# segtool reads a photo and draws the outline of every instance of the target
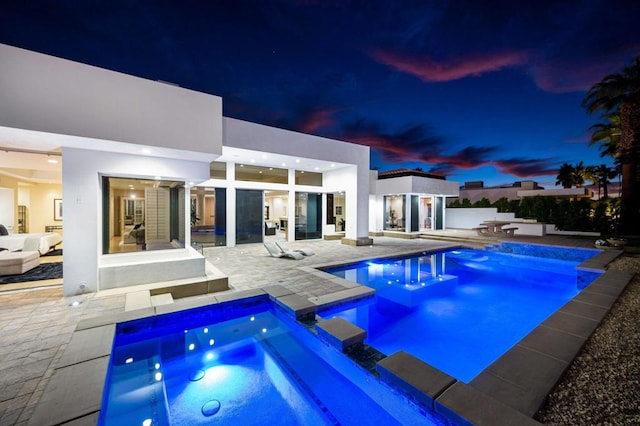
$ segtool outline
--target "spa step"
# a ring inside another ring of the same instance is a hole
[[[98,297],[127,293],[125,294],[134,293],[140,291],[146,291],[150,293],[150,297],[166,293],[170,293],[173,299],[183,298],[228,290],[228,277],[206,261],[206,266],[205,275],[196,277],[165,281],[104,290],[98,293]],[[139,304],[134,305],[139,307]]]
[[[228,290],[228,279],[226,276],[222,277],[218,277],[208,274],[207,276],[178,280],[154,283],[147,285],[152,296],[168,293],[175,299],[200,295]]]
[[[172,293],[164,293],[156,295],[150,297],[152,306],[155,306],[166,305],[174,303],[174,300],[171,294]]]
[[[125,303],[125,311],[130,311],[134,310],[147,308],[152,306],[151,299],[150,290],[140,290],[138,291],[133,291],[126,294]]]

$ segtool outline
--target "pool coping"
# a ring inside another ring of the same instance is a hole
[[[457,381],[447,381],[426,399],[416,398],[414,377],[431,377],[435,368],[419,360],[411,362],[412,368],[406,368],[406,362],[396,362],[400,369],[393,367],[393,357],[403,360],[402,355],[391,354],[383,364],[392,364],[383,375],[387,383],[429,409],[459,424],[540,424],[532,418],[562,375],[629,283],[634,273],[612,270],[604,273],[537,327],[468,384]],[[345,284],[341,278],[334,277],[345,289],[325,296],[306,298],[281,286],[208,295],[194,300],[184,299],[174,303],[82,320],[77,326],[29,422],[33,425],[55,425],[71,422],[75,425],[96,424],[102,403],[104,385],[116,327],[118,323],[228,302],[266,296],[292,316],[299,318],[312,314],[320,307],[372,296],[373,290],[353,283]],[[605,270],[606,265],[623,252],[607,249],[577,267],[593,270]],[[312,273],[311,268],[325,279],[328,274],[319,270],[316,265],[300,268]],[[406,254],[435,252],[439,250],[410,250]],[[402,253],[387,257],[399,257]]]
[[[600,253],[575,266],[577,270],[602,271],[600,276],[523,338],[508,351],[467,384],[457,381],[439,390],[439,396],[433,399],[429,408],[461,424],[540,424],[532,418],[542,406],[548,395],[558,382],[591,335],[600,324],[633,277],[635,273],[605,269],[608,264],[622,254],[622,250],[596,250]],[[410,394],[415,376],[423,375],[422,369],[441,371],[419,360],[421,367],[410,369],[399,375],[405,386],[397,385],[398,389]],[[369,259],[311,266],[318,268],[336,267],[356,263]],[[440,251],[414,251],[406,252],[407,255]],[[402,257],[402,254],[395,254],[377,259]],[[318,270],[320,277],[326,278],[329,273]],[[337,283],[346,280],[333,276]]]

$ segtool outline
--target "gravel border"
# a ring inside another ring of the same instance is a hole
[[[637,272],[634,277],[602,323],[587,342],[579,355],[574,360],[564,376],[548,397],[547,403],[536,415],[536,419],[545,425],[640,425],[640,256],[623,255],[611,263],[608,268]]]

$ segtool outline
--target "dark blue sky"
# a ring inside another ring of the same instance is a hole
[[[562,163],[611,164],[610,159],[600,159],[597,147],[588,147],[588,129],[599,117],[589,117],[579,105],[588,88],[607,74],[618,71],[640,53],[640,2],[635,0],[545,1],[401,1],[379,0],[349,1],[328,0],[254,1],[148,1],[126,0],[102,1],[3,1],[0,16],[0,42],[155,80],[167,81],[187,88],[222,96],[225,116],[368,145],[372,148],[371,166],[384,170],[405,167],[441,172],[456,181],[482,180],[491,185],[532,179],[550,188]]]

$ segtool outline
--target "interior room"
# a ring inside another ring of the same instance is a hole
[[[405,220],[404,216],[405,212],[405,195],[390,195],[384,197],[384,207],[385,217],[384,228],[385,230],[400,231],[405,231]]]
[[[10,233],[34,233],[55,232],[62,235],[63,214],[62,209],[62,157],[60,152],[42,153],[37,153],[19,149],[2,147],[0,158],[0,224],[4,225]]]
[[[0,282],[4,291],[47,286],[62,285],[62,276],[63,221],[64,215],[62,199],[61,169],[62,157],[59,151],[38,153],[15,147],[2,147],[0,157],[0,226],[0,253],[2,260],[0,267]]]
[[[199,187],[197,186],[190,189],[190,218],[191,240],[192,244],[198,247],[222,246],[226,245],[226,188]]]
[[[104,223],[109,225],[109,230],[105,237],[108,241],[108,248],[103,254],[153,250],[162,250],[180,248],[184,247],[185,240],[181,225],[185,222],[183,204],[181,196],[184,192],[184,182],[164,180],[112,177],[103,177],[103,187],[106,191],[109,205],[103,208]]]
[[[336,192],[327,194],[327,209],[326,216],[327,214],[326,222],[328,226],[333,226],[334,228],[332,234],[340,235],[344,233],[346,225],[346,205],[344,192]]]
[[[264,213],[265,231],[264,235],[266,239],[270,237],[276,237],[280,239],[286,239],[286,230],[288,226],[288,191],[274,190],[266,190],[264,193]]]

